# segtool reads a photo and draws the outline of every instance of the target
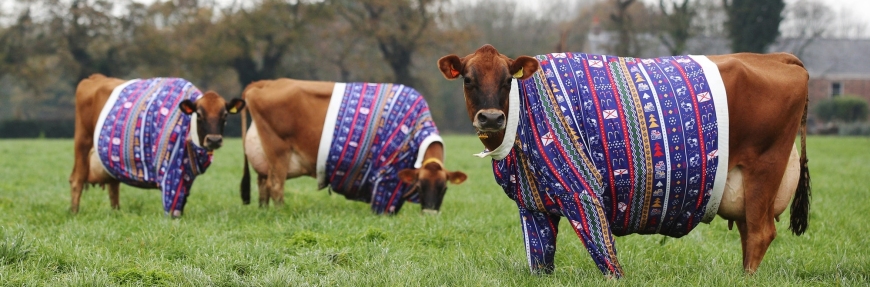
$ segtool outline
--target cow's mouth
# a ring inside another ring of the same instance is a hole
[[[422,214],[427,215],[439,215],[440,213],[440,211],[436,209],[422,209]]]
[[[218,135],[210,135],[212,134],[208,135],[204,138],[205,142],[205,143],[204,147],[208,150],[212,151],[218,149],[222,146],[222,136]]]

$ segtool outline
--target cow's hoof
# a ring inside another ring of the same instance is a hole
[[[172,211],[171,217],[174,219],[180,218],[182,215],[182,211],[178,210],[173,210],[175,211]]]

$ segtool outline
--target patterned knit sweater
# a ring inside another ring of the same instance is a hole
[[[682,237],[700,222],[708,222],[715,216],[723,190],[727,171],[728,118],[724,87],[716,65],[703,56],[685,56],[644,59],[570,53],[556,53],[538,56],[542,69],[531,78],[522,81],[513,88],[507,135],[503,145],[492,152],[482,154],[492,156],[494,175],[508,196],[516,202],[520,210],[530,267],[535,270],[552,268],[558,222],[561,216],[567,217],[602,272],[621,276],[622,270],[617,260],[613,236],[635,233]]]
[[[407,199],[403,196],[412,187],[398,179],[398,171],[407,168],[420,168],[425,151],[432,142],[442,142],[435,124],[432,120],[427,103],[417,91],[404,85],[363,83],[336,83],[328,110],[318,153],[317,174],[319,188],[329,187],[349,199],[370,203],[373,213],[398,213],[405,200],[419,202],[416,193]]]
[[[187,115],[181,112],[178,107],[180,102],[186,99],[195,101],[202,96],[201,92],[187,80],[175,78],[154,78],[150,79],[128,81],[115,89],[101,112],[96,128],[94,143],[101,162],[110,175],[121,182],[134,186],[146,188],[158,188],[162,191],[164,210],[169,215],[173,210],[183,211],[195,177],[205,171],[211,162],[212,156],[205,148],[200,147],[191,134],[191,124],[196,122],[195,115]]]

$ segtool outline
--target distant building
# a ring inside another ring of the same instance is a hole
[[[816,39],[809,44],[801,51],[797,51],[793,44],[789,46],[789,39],[785,39],[773,46],[769,51],[781,51],[795,53],[803,62],[810,75],[809,88],[809,94],[811,106],[821,100],[843,95],[854,95],[870,101],[870,58],[868,54],[870,50],[870,39]]]
[[[789,52],[799,57],[810,74],[809,87],[810,108],[821,100],[842,95],[852,95],[860,97],[870,102],[870,43],[870,39],[831,39],[817,38],[800,48],[807,41],[796,39],[781,39],[769,48],[769,52]],[[705,37],[696,37],[688,40],[686,54],[705,55],[711,55],[731,53],[730,42],[727,38]],[[595,20],[591,29],[587,35],[586,48],[583,52],[594,54],[611,54],[611,49],[616,38],[614,33],[610,31],[603,31]],[[639,55],[630,55],[640,57],[650,57],[669,56],[669,51],[654,35],[644,34],[636,37],[645,47]]]

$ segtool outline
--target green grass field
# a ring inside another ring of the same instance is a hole
[[[121,210],[110,210],[107,192],[95,186],[84,192],[79,215],[68,214],[70,198],[68,179],[72,165],[72,140],[0,140],[0,263],[0,286],[47,285],[296,286],[304,285],[347,286],[551,286],[584,285],[729,286],[870,285],[870,244],[864,243],[870,231],[870,188],[870,138],[809,138],[808,145],[813,192],[810,226],[806,234],[797,238],[787,230],[787,213],[777,225],[780,236],[773,242],[756,276],[743,275],[738,231],[728,231],[727,222],[718,217],[709,225],[701,225],[684,238],[663,240],[662,236],[634,235],[617,238],[617,249],[627,277],[617,281],[605,281],[567,222],[563,219],[553,275],[532,275],[528,270],[516,206],[494,182],[488,160],[470,156],[483,148],[474,136],[446,136],[448,168],[466,171],[469,181],[449,188],[440,216],[423,216],[418,205],[410,204],[396,217],[371,215],[368,205],[317,189],[314,178],[288,180],[285,191],[286,205],[280,209],[241,205],[238,189],[242,166],[240,140],[231,140],[220,150],[208,172],[196,179],[183,219],[173,221],[163,215],[160,192],[121,186]]]

